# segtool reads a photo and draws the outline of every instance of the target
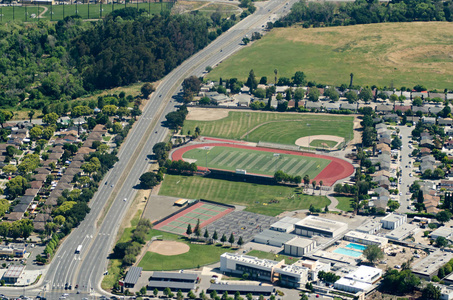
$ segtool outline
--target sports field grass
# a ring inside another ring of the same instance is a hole
[[[232,252],[233,249],[226,247],[222,247],[213,245],[193,244],[189,243],[187,240],[176,235],[156,230],[152,230],[153,236],[162,235],[164,240],[173,240],[187,244],[191,247],[188,252],[178,255],[168,256],[162,255],[152,252],[147,252],[139,263],[138,266],[143,268],[144,271],[152,271],[156,270],[161,271],[188,269],[196,268],[205,265],[214,263],[220,261],[220,255],[226,252]]]
[[[328,140],[312,140],[314,141],[310,142],[310,146],[319,148],[323,148],[328,147],[326,148],[331,148],[335,146],[336,146],[337,142]]]
[[[297,138],[314,135],[332,135],[342,137],[347,141],[351,140],[353,136],[353,123],[354,117],[350,116],[344,116],[313,114],[279,113],[247,112],[242,112],[230,111],[227,117],[219,120],[211,121],[186,120],[184,126],[184,132],[193,132],[197,126],[201,129],[201,135],[215,137],[231,139],[239,139],[257,142],[262,141],[283,144],[295,145]]]
[[[295,188],[278,185],[272,186],[255,184],[243,182],[237,182],[193,176],[185,177],[186,176],[166,175],[159,192],[160,195],[197,199],[205,199],[227,204],[244,205],[247,211],[271,216],[275,216],[285,211],[292,211],[302,209],[307,209],[312,205],[317,208],[322,209],[331,202],[324,196],[313,196],[302,194],[301,188]],[[278,203],[268,203],[273,200],[278,200]]]
[[[253,250],[249,252],[248,251],[247,255],[253,256],[258,258],[271,260],[280,261],[285,258],[285,263],[288,264],[292,264],[299,260],[299,258],[287,256],[288,255],[276,254],[258,250]]]
[[[39,13],[46,12],[38,20],[50,20],[54,21],[61,20],[68,16],[77,15],[81,16],[84,19],[99,19],[101,16],[104,17],[109,13],[115,10],[124,8],[125,6],[121,4],[103,4],[101,8],[101,4],[72,4],[68,5],[40,5],[38,11],[38,6],[33,5],[24,7],[20,6],[14,7],[0,7],[0,22],[6,22],[14,20],[18,20],[31,22],[38,21],[36,17]],[[170,10],[173,4],[164,2],[162,4],[162,9],[160,3],[139,3],[138,7],[144,9],[151,14],[158,14],[161,10]],[[129,3],[126,7],[137,7],[135,3]],[[33,13],[36,18],[31,18]]]
[[[291,78],[296,71],[303,71],[309,80],[329,85],[349,84],[350,73],[354,74],[354,85],[365,85],[389,86],[393,83],[395,87],[412,87],[417,84],[421,84],[431,89],[453,88],[453,58],[451,54],[453,50],[453,24],[448,22],[411,22],[409,23],[388,23],[305,29],[301,27],[273,29],[271,33],[227,59],[207,75],[208,79],[219,80],[219,78],[238,78],[245,81],[252,68],[258,78],[265,75],[273,84],[274,78],[274,70],[278,69],[278,76]]]
[[[302,177],[308,174],[310,178],[314,178],[332,161],[325,159],[305,156],[281,154],[276,156],[271,152],[216,146],[208,150],[201,148],[190,150],[184,153],[183,158],[196,159],[199,166],[206,167],[206,158],[208,168],[222,169],[227,170],[245,169],[249,173],[268,175],[274,175],[275,172],[281,170],[286,173],[294,176],[299,175]]]

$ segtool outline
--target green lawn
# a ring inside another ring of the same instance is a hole
[[[220,255],[226,252],[233,252],[232,248],[212,245],[194,244],[189,243],[186,239],[180,236],[165,232],[155,230],[151,230],[153,236],[162,235],[163,240],[175,240],[189,245],[191,249],[187,252],[179,255],[168,256],[162,255],[152,252],[147,252],[139,263],[138,267],[143,267],[144,271],[164,270],[166,271],[171,270],[190,269],[205,265],[214,263],[220,261]]]
[[[353,211],[353,209],[351,207],[351,202],[353,198],[352,197],[338,196],[334,196],[339,202],[339,204],[335,207],[338,209],[344,211]]]
[[[326,148],[326,144],[327,146],[327,148],[332,148],[336,146],[337,142],[329,140],[312,140],[314,141],[310,142],[310,146],[318,148]]]
[[[22,7],[0,7],[0,15],[4,15],[0,18],[0,22],[6,22],[14,20],[19,20],[32,22],[38,20],[37,15],[43,12],[47,7],[47,11],[39,19],[52,20],[61,20],[65,17],[74,15],[78,15],[85,19],[98,19],[105,16],[113,10],[121,9],[126,6],[119,4],[112,5],[100,4],[72,4],[70,5],[40,5],[38,11],[38,6],[35,5]],[[151,14],[158,14],[161,10],[161,3],[139,3],[138,7],[144,9]],[[162,10],[170,10],[173,4],[171,3],[162,3]],[[129,7],[137,7],[135,3],[126,5]]]
[[[257,257],[262,259],[266,259],[271,260],[280,261],[285,258],[285,263],[288,264],[292,264],[298,261],[300,259],[298,258],[292,257],[285,255],[271,253],[263,251],[255,250],[253,250],[249,252],[248,251],[247,255]]]
[[[409,23],[388,23],[304,29],[300,26],[291,28],[275,28],[267,35],[228,58],[207,75],[207,79],[216,80],[220,78],[236,78],[245,81],[252,68],[258,79],[262,76],[267,76],[269,82],[274,83],[274,70],[278,69],[278,77],[292,77],[296,71],[304,71],[308,80],[329,85],[349,84],[350,73],[354,73],[353,84],[367,86],[375,85],[379,86],[412,87],[419,83],[431,89],[453,88],[453,58],[447,54],[453,42],[453,24],[446,22],[411,22]]]
[[[244,169],[249,173],[268,175],[273,175],[276,171],[281,170],[290,175],[298,175],[302,176],[307,175],[311,178],[315,178],[331,161],[326,159],[297,155],[292,155],[282,154],[274,157],[274,153],[254,150],[242,149],[227,147],[222,147],[216,146],[208,151],[203,148],[194,149],[184,153],[183,158],[196,159],[199,166],[206,166],[206,160],[207,158],[208,167],[212,168],[229,170]]]
[[[353,116],[347,116],[326,115],[314,114],[278,113],[246,112],[242,112],[230,111],[228,117],[214,121],[206,121],[186,120],[184,126],[184,132],[194,131],[197,126],[201,129],[201,134],[205,136],[234,139],[240,139],[256,142],[260,141],[294,145],[297,138],[314,135],[332,135],[342,137],[349,141],[353,136]]]
[[[111,140],[111,136],[103,136],[103,140],[107,142]]]
[[[331,202],[325,196],[314,196],[302,194],[302,189],[278,185],[271,186],[255,184],[243,182],[237,182],[193,176],[186,177],[184,176],[166,175],[159,192],[160,195],[189,198],[194,199],[205,199],[227,204],[245,205],[247,211],[266,215],[275,216],[285,211],[292,211],[302,209],[308,209],[311,204],[318,208],[322,209]],[[268,203],[272,200],[278,200],[280,203]]]

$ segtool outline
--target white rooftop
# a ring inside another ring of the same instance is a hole
[[[285,243],[285,245],[296,246],[296,247],[300,247],[304,248],[312,244],[313,243],[315,243],[315,241],[307,238],[297,237],[296,237]]]
[[[304,226],[324,230],[331,231],[335,231],[343,227],[347,227],[347,224],[343,222],[322,218],[315,216],[309,216],[304,219],[296,223],[296,225]]]

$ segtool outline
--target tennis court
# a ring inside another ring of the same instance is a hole
[[[192,206],[190,206],[171,217],[161,222],[153,227],[160,230],[182,235],[186,235],[187,227],[189,223],[193,229],[196,225],[199,219],[200,223],[200,227],[202,228],[224,216],[234,210],[233,208],[225,206],[200,201]]]

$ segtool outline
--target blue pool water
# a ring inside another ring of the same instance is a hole
[[[344,248],[339,248],[333,251],[335,253],[346,255],[353,257],[359,257],[363,254],[360,252]]]
[[[346,245],[347,248],[351,248],[356,250],[363,251],[366,249],[366,246],[358,244],[352,243],[348,243],[350,244]]]

